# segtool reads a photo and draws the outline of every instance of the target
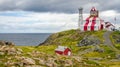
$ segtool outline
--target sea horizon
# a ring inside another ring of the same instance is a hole
[[[50,34],[53,34],[51,33],[0,33],[0,40],[3,41],[9,41],[15,43],[15,45],[20,46],[36,46],[43,42],[48,38]]]

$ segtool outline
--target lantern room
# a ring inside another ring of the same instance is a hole
[[[98,10],[95,9],[97,8],[93,7],[92,8],[90,11],[90,16],[93,17],[98,17],[99,12],[98,14]]]

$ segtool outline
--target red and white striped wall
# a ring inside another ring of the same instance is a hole
[[[82,25],[81,23],[81,30],[84,31],[95,31],[104,29],[104,24],[102,20],[100,18],[96,17],[90,17],[86,18],[86,19]]]

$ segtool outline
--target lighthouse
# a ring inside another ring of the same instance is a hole
[[[99,11],[94,7],[92,7],[90,11],[90,15],[82,22],[80,29],[82,31],[94,31],[103,30],[105,26],[105,25],[102,19],[99,18]]]

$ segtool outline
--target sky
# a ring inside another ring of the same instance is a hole
[[[89,11],[93,6],[97,8],[100,12],[100,18],[104,20],[105,21],[109,21],[115,25],[116,25],[117,29],[120,25],[119,21],[120,19],[120,0],[113,0],[115,1],[107,0],[0,0],[0,33],[53,33],[65,30],[72,29],[77,29],[78,27],[78,8],[82,7],[83,9],[84,15],[83,13],[84,19],[88,16],[89,16]],[[116,18],[116,21],[113,19]]]

